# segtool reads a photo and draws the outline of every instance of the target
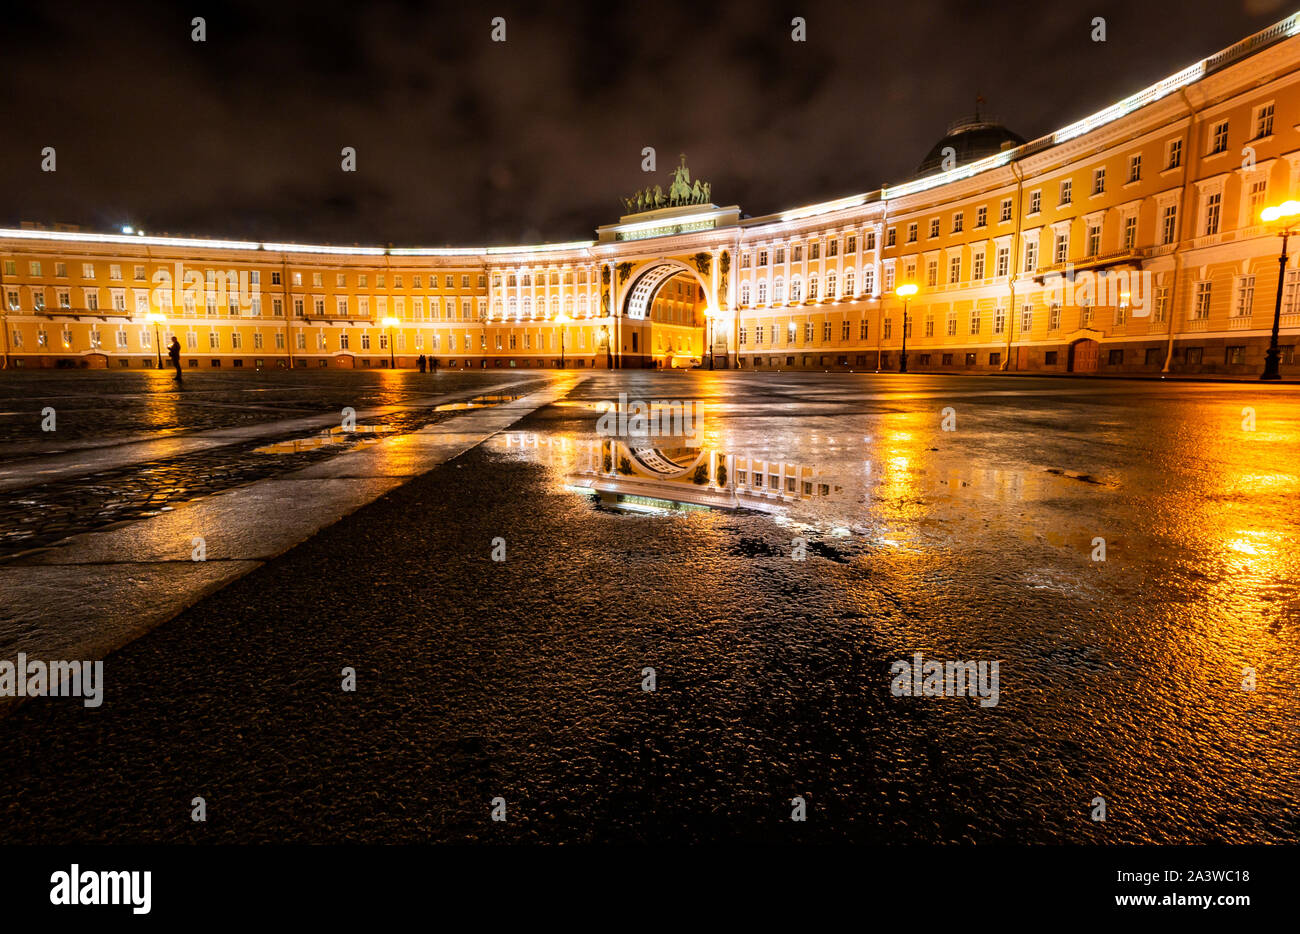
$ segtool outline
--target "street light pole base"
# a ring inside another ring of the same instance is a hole
[[[1281,378],[1279,365],[1280,361],[1280,348],[1275,346],[1271,346],[1266,353],[1265,367],[1260,377],[1261,381],[1275,381]]]

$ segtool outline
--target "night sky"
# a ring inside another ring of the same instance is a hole
[[[0,142],[1,222],[74,223],[101,231],[135,223],[149,232],[351,244],[472,245],[589,239],[595,226],[617,220],[620,197],[664,179],[684,150],[694,175],[712,182],[713,200],[756,215],[905,181],[952,120],[973,110],[977,92],[1010,128],[1031,139],[1105,106],[1287,15],[1284,0],[1025,2],[913,0],[900,3],[811,2],[606,2],[439,4],[365,2],[342,6],[200,3],[7,6],[2,14],[4,137]],[[643,146],[656,146],[660,171],[652,179],[639,170]],[[340,148],[357,148],[357,173],[342,173]],[[507,18],[507,42],[490,42],[490,19]],[[207,42],[191,42],[191,17],[206,17]],[[807,19],[807,42],[790,41],[793,16]],[[57,149],[57,172],[39,170],[44,146]],[[1089,39],[1094,16],[1106,17],[1107,42]]]

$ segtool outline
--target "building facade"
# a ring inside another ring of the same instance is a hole
[[[1270,338],[1278,289],[1280,238],[1260,217],[1262,209],[1300,196],[1300,14],[1296,14],[1086,119],[1028,142],[984,119],[957,125],[926,158],[919,178],[871,192],[755,218],[711,202],[709,187],[678,166],[668,196],[649,190],[627,200],[628,213],[586,242],[491,248],[363,248],[94,233],[29,225],[0,231],[3,361],[6,367],[158,367],[174,334],[186,367],[411,367],[422,354],[442,367],[667,367],[706,364],[749,369],[896,370],[905,349],[911,371],[1259,375]],[[1289,259],[1283,271],[1280,334],[1282,376],[1300,377],[1300,265]],[[905,306],[895,291],[904,282],[918,287]]]

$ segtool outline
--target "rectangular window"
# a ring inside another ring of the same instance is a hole
[[[1060,197],[1059,204],[1063,206],[1068,205],[1072,202],[1072,179],[1067,179],[1060,182]]]
[[[994,312],[993,329],[993,333],[999,335],[1006,333],[1006,310],[1001,307],[997,307]]]
[[[779,247],[774,250],[774,263],[778,265],[785,263],[785,250],[783,247]]]
[[[1008,275],[1009,271],[1009,247],[1005,246],[998,246],[996,254],[995,276],[1000,277],[1004,277]]]
[[[981,324],[980,313],[979,309],[972,309],[970,313],[969,326],[969,333],[972,335],[978,335],[980,332]]]
[[[890,227],[887,232],[886,245],[888,247],[892,247],[896,245],[896,228]],[[812,258],[816,260],[816,247],[814,244]]]
[[[1216,192],[1208,196],[1205,209],[1205,225],[1204,236],[1214,235],[1219,232],[1221,200],[1221,193]]]
[[[960,256],[955,256],[950,259],[950,273],[949,282],[954,284],[961,282],[961,260]]]
[[[926,275],[927,287],[934,288],[938,283],[938,260],[931,260],[927,262],[927,273]]]
[[[1175,169],[1181,166],[1182,139],[1176,139],[1170,141],[1168,145],[1167,166],[1167,170]]]
[[[983,206],[977,208],[975,228],[981,228],[987,225],[987,207]]]
[[[1228,130],[1229,122],[1225,120],[1215,125],[1212,132],[1212,138],[1210,150],[1210,155],[1226,152],[1228,141]]]
[[[1011,220],[1012,216],[1012,199],[1007,198],[1002,200],[1000,207],[1000,222],[1007,222]]]
[[[954,234],[963,232],[964,218],[964,212],[957,212],[953,214],[952,231]]]
[[[1234,317],[1248,317],[1252,314],[1255,279],[1255,275],[1245,275],[1238,278],[1236,301],[1234,308]]]
[[[1099,195],[1105,193],[1105,167],[1100,167],[1094,170],[1093,177],[1092,195]]]
[[[929,237],[932,238],[937,238],[940,234],[940,222],[938,218],[934,218],[930,220]]]
[[[1087,236],[1087,257],[1093,257],[1099,256],[1100,248],[1101,224],[1088,225]]]
[[[1054,264],[1060,264],[1066,262],[1068,258],[1068,235],[1063,232],[1059,232],[1055,235],[1054,248]]]
[[[1041,210],[1041,190],[1036,190],[1031,193],[1029,214],[1038,214]]]
[[[1176,235],[1177,207],[1174,203],[1164,207],[1162,218],[1162,238],[1161,243],[1164,245],[1173,244]]]
[[[1256,115],[1256,139],[1272,135],[1273,130],[1274,104],[1271,102],[1257,108]]]
[[[1211,292],[1211,283],[1207,281],[1196,282],[1196,286],[1192,316],[1192,320],[1203,320],[1208,319],[1209,315]]]
[[[956,336],[957,330],[957,316],[955,312],[949,312],[946,323],[946,333],[948,337]]]
[[[1137,217],[1135,213],[1127,217],[1124,224],[1123,247],[1126,250],[1133,250],[1136,245],[1137,223]]]
[[[917,241],[918,233],[918,225],[915,221],[908,225],[908,234],[907,243],[913,243]]]
[[[1049,308],[1049,330],[1054,331],[1059,330],[1061,325],[1061,314],[1062,308],[1060,303],[1052,303]]]
[[[1033,309],[1031,304],[1024,304],[1022,307],[1020,329],[1022,334],[1027,334],[1032,331],[1033,321]]]
[[[1037,270],[1038,250],[1038,244],[1035,240],[1031,239],[1026,241],[1025,246],[1025,255],[1024,272],[1028,273],[1032,273]]]
[[[974,281],[979,281],[984,278],[985,264],[985,257],[983,252],[978,252],[973,255],[973,265],[972,276]]]
[[[1129,167],[1128,182],[1133,183],[1139,181],[1141,177],[1141,167],[1142,157],[1140,153],[1130,157]]]

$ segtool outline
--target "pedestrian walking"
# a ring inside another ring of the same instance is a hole
[[[426,359],[424,354],[420,354],[417,359],[418,372],[422,373],[426,372]]]

